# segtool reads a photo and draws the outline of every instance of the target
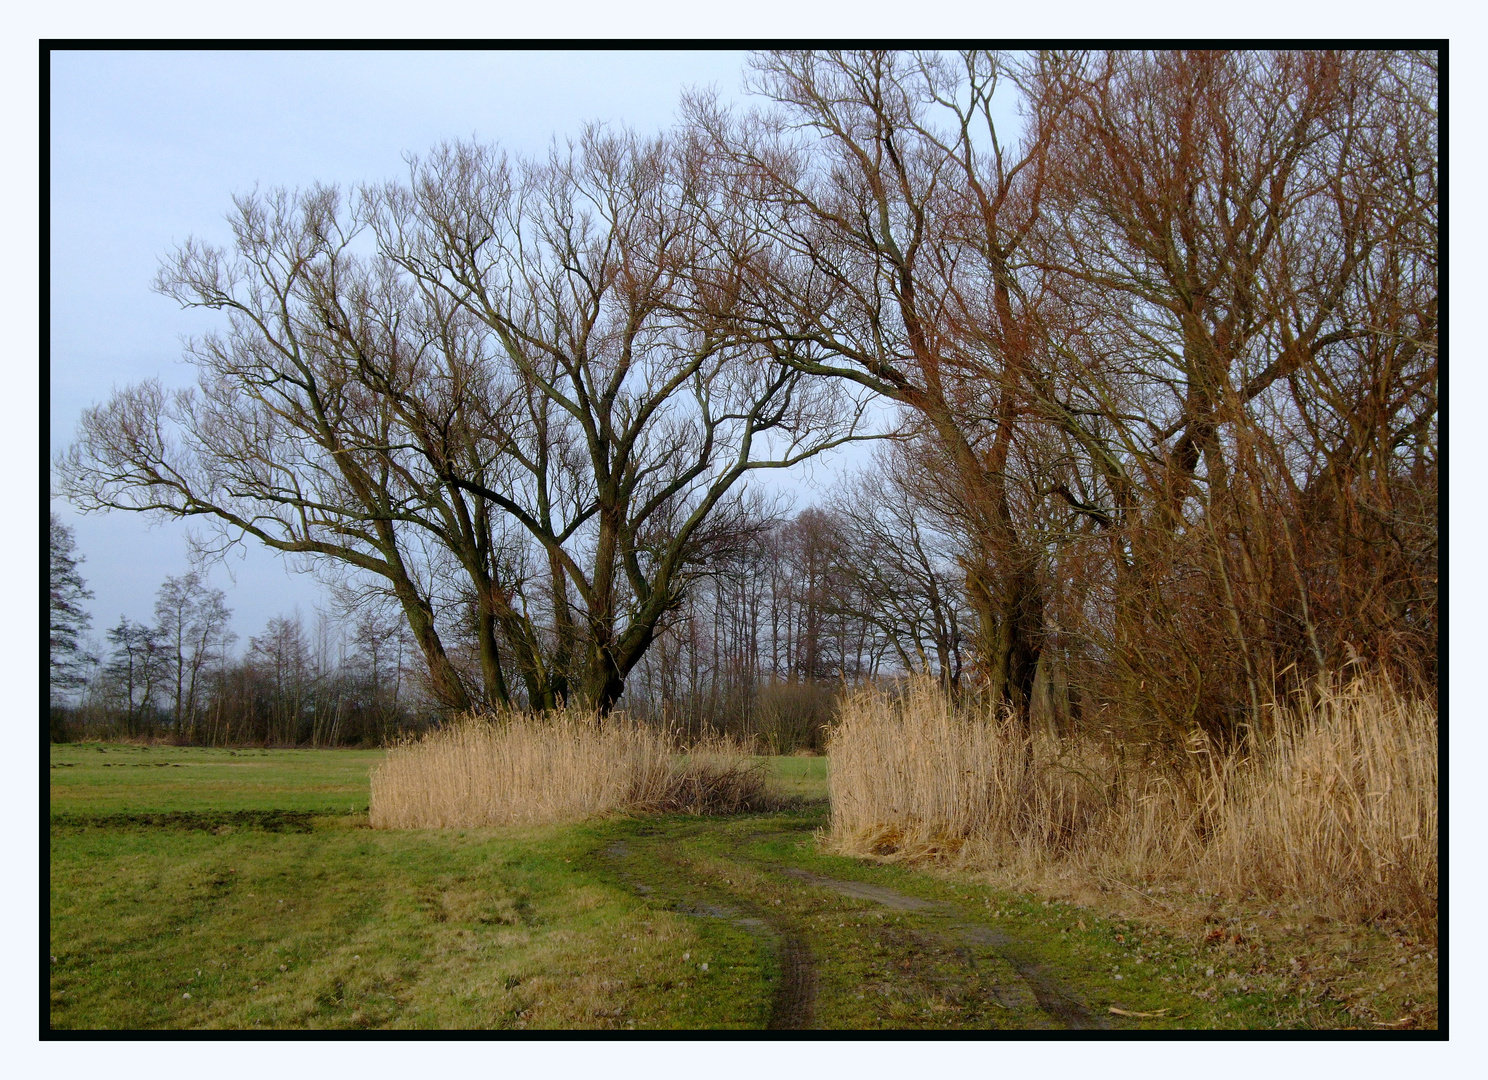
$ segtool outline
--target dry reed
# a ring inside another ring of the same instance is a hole
[[[572,709],[538,716],[514,712],[470,717],[395,747],[372,775],[370,821],[374,828],[471,827],[570,822],[616,812],[728,813],[764,807],[764,771],[740,746],[719,738],[702,739],[682,754],[674,732],[639,724],[618,713],[600,722],[591,715]]]
[[[1386,686],[1356,683],[1345,688],[1323,687],[1293,708],[1282,709],[1274,729],[1256,748],[1253,767],[1236,769],[1199,868],[1216,881],[1231,881],[1265,894],[1329,898],[1342,913],[1361,920],[1381,914],[1434,913],[1437,899],[1438,793],[1436,712],[1421,702],[1407,700]]]
[[[913,683],[894,696],[863,692],[846,701],[828,744],[832,834],[838,848],[912,857],[960,852],[969,840],[1052,844],[1085,828],[1101,801],[1101,781],[1090,772],[1091,763],[1061,753],[1046,735],[1023,735],[1008,718],[954,710],[932,682]]]
[[[1179,881],[1237,895],[1248,893],[1299,900],[1343,917],[1366,918],[1389,914],[1421,924],[1434,924],[1437,886],[1437,803],[1436,724],[1432,708],[1406,699],[1385,683],[1357,683],[1318,691],[1292,708],[1276,708],[1272,730],[1240,755],[1195,740],[1186,765],[1157,762],[1087,738],[1059,741],[1044,732],[1025,733],[1005,718],[952,708],[933,683],[912,684],[896,694],[861,693],[846,700],[828,743],[832,845],[844,853],[902,859],[955,856],[963,865],[994,868],[1014,880]]]

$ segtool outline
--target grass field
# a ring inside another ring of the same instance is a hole
[[[798,800],[782,810],[724,818],[618,817],[571,826],[399,831],[367,828],[368,772],[380,752],[215,750],[158,747],[63,745],[51,749],[50,1028],[55,1029],[740,1029],[778,1026],[780,987],[791,980],[779,934],[798,942],[813,1000],[792,1026],[847,1029],[1051,1027],[998,949],[964,944],[953,931],[972,919],[1016,940],[1023,959],[1077,990],[1090,1009],[1114,1029],[1371,1027],[1422,1015],[1409,987],[1359,1013],[1339,981],[1404,971],[1383,939],[1339,956],[1340,972],[1297,971],[1286,957],[1159,931],[1136,921],[991,889],[966,875],[917,871],[822,854],[816,836],[826,825],[824,758],[770,758],[772,785]],[[826,879],[892,889],[940,905],[904,911],[819,886]]]
[[[54,815],[236,811],[280,811],[319,814],[365,814],[369,808],[368,771],[386,755],[382,750],[342,750],[332,751],[188,748],[123,744],[66,744],[52,746],[51,805]]]

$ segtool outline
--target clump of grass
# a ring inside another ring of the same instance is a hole
[[[1437,886],[1436,714],[1427,704],[1408,700],[1386,683],[1356,683],[1319,689],[1291,707],[1277,707],[1270,730],[1243,749],[1226,752],[1198,738],[1186,764],[1149,761],[1087,736],[1060,741],[1043,731],[1026,731],[1007,717],[953,708],[934,683],[911,684],[896,694],[861,693],[846,700],[828,744],[833,847],[842,853],[900,859],[956,857],[962,864],[996,870],[1004,881],[1033,885],[1165,880],[1235,895],[1253,894],[1300,902],[1350,920],[1393,916],[1434,934]]]
[[[640,724],[618,713],[601,720],[577,708],[536,715],[510,711],[470,717],[394,747],[371,777],[370,823],[377,828],[426,828],[574,822],[616,812],[730,813],[765,807],[764,770],[742,747],[721,738],[705,738],[682,753],[674,732]]]

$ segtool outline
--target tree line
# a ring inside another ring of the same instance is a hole
[[[91,619],[81,602],[89,597],[71,531],[52,515],[52,735],[58,741],[85,735],[170,740],[191,744],[357,745],[381,743],[438,722],[442,711],[405,626],[385,605],[348,606],[348,594],[336,591],[308,628],[300,616],[277,616],[240,651],[223,591],[207,587],[198,571],[166,578],[157,594],[152,623],[121,617],[97,645],[85,637]],[[752,524],[759,542],[721,562],[689,594],[634,675],[626,704],[635,715],[692,729],[758,736],[782,751],[819,746],[835,689],[844,684],[913,672],[957,674],[965,620],[951,605],[947,623],[932,626],[920,613],[927,593],[955,597],[955,566],[941,539],[919,533],[920,561],[886,573],[892,560],[863,561],[860,554],[874,541],[844,495],[862,493],[866,477],[845,487],[822,507],[761,517]],[[467,683],[480,679],[475,610],[466,610],[465,626],[449,633],[451,661]],[[918,589],[906,572],[924,573]]]
[[[308,630],[301,616],[276,616],[239,651],[224,591],[208,587],[198,571],[167,577],[157,592],[153,621],[140,622],[124,616],[105,632],[101,650],[85,636],[92,619],[81,603],[92,596],[82,576],[72,531],[51,515],[51,665],[50,736],[54,742],[86,737],[173,741],[181,744],[308,746],[377,745],[428,725],[434,716],[408,669],[409,646],[399,621],[380,611],[363,609],[344,621],[323,610]]]
[[[57,470],[62,491],[83,510],[126,509],[209,524],[204,548],[255,541],[395,605],[441,709],[586,700],[604,712],[625,696],[697,701],[767,684],[923,668],[1025,720],[1126,725],[1132,737],[1177,751],[1195,729],[1235,736],[1285,687],[1367,663],[1429,690],[1435,679],[1437,600],[1437,55],[1420,50],[1049,52],[775,52],[752,58],[745,105],[688,93],[675,128],[655,137],[595,126],[533,160],[485,144],[449,143],[410,161],[406,178],[344,192],[332,186],[238,197],[226,249],[191,239],[165,260],[155,287],[184,305],[222,311],[224,328],[187,346],[199,383],[180,392],[146,381],[87,411]],[[893,438],[837,510],[780,524],[749,481],[852,441]],[[789,618],[766,603],[774,554],[828,518],[841,554],[804,570]],[[1019,105],[1017,130],[999,124],[1004,100]]]

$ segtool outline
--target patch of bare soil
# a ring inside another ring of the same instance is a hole
[[[54,828],[97,828],[120,829],[134,828],[220,831],[226,829],[248,829],[272,832],[307,833],[313,831],[312,819],[317,815],[308,812],[276,810],[221,811],[97,814],[53,813],[49,824]]]

